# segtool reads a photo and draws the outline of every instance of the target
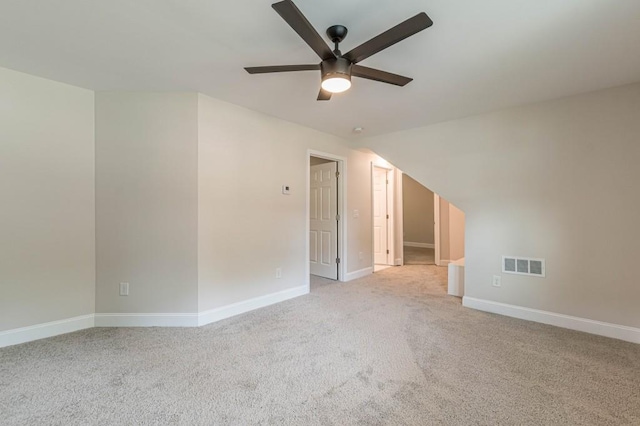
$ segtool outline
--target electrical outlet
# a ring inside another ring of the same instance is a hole
[[[364,258],[364,256],[363,252],[359,252],[359,259],[361,262]]]
[[[128,296],[129,294],[129,283],[125,282],[121,282],[119,288],[119,292],[120,296]]]
[[[493,278],[492,285],[495,287],[501,287],[501,276],[497,275],[494,275]]]
[[[282,278],[282,268],[278,267],[279,268],[276,268],[275,274],[275,278],[279,279]]]

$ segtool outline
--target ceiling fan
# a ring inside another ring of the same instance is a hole
[[[423,11],[371,39],[343,55],[339,49],[339,43],[343,41],[347,34],[347,28],[342,25],[333,25],[325,31],[335,47],[332,51],[315,29],[291,0],[284,0],[271,5],[276,11],[318,55],[322,60],[319,64],[299,65],[283,65],[252,67],[245,67],[246,71],[251,74],[317,70],[321,70],[321,88],[316,100],[330,100],[332,93],[346,92],[351,86],[351,77],[354,76],[382,82],[399,86],[403,86],[410,82],[412,78],[358,65],[363,60],[429,27],[434,23]]]

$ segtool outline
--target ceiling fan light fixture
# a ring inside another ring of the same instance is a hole
[[[351,86],[351,76],[358,77],[398,86],[404,86],[413,80],[410,78],[380,70],[361,66],[359,62],[433,25],[433,21],[425,13],[421,12],[380,34],[359,45],[343,55],[339,49],[339,45],[347,35],[348,31],[344,25],[333,25],[326,29],[326,34],[336,47],[332,50],[325,41],[297,7],[292,0],[280,0],[271,6],[284,20],[323,61],[319,64],[260,66],[256,67],[244,67],[249,74],[273,73],[297,71],[314,71],[320,69],[321,73],[321,89],[318,94],[317,101],[327,101],[331,99],[333,93],[339,93],[348,90]]]
[[[351,87],[351,82],[348,76],[340,76],[334,75],[326,78],[322,81],[321,85],[323,89],[329,92],[334,93],[339,93],[343,92],[347,90]]]
[[[336,58],[323,61],[321,65],[322,82],[321,83],[322,89],[332,93],[340,93],[348,90],[351,86],[351,62],[343,58]]]

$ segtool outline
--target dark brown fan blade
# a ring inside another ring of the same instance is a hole
[[[271,66],[249,67],[245,67],[245,69],[249,74],[270,73],[284,72],[299,71],[320,70],[320,64],[315,64],[313,65],[285,65]]]
[[[332,93],[321,88],[318,95],[317,100],[320,101],[327,101],[331,99],[331,97]]]
[[[323,60],[335,58],[335,55],[326,43],[292,1],[287,0],[272,4],[272,6],[276,11],[296,32],[319,56]]]
[[[433,24],[432,20],[423,12],[420,13],[373,38],[350,51],[343,56],[355,64],[382,50],[387,48],[429,27]]]
[[[407,84],[414,79],[383,71],[376,69],[366,67],[359,65],[353,65],[351,75],[359,77],[391,84],[399,86],[403,86]]]

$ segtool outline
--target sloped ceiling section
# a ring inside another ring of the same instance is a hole
[[[324,103],[315,101],[319,85],[319,73],[309,72],[248,76],[243,66],[319,62],[317,57],[272,9],[269,1],[222,2],[206,0],[111,0],[7,0],[0,3],[0,66],[96,90],[119,90],[194,91],[343,137],[354,137],[353,127],[365,127],[364,137],[416,127],[493,110],[630,83],[640,79],[640,1],[567,0],[556,2],[499,0],[475,1],[432,0],[382,1],[296,0],[296,4],[323,36],[328,25],[343,24],[350,30],[341,50],[346,51],[422,10],[434,20],[434,26],[364,61],[363,65],[413,77],[414,81],[402,88],[356,78],[352,89]]]

